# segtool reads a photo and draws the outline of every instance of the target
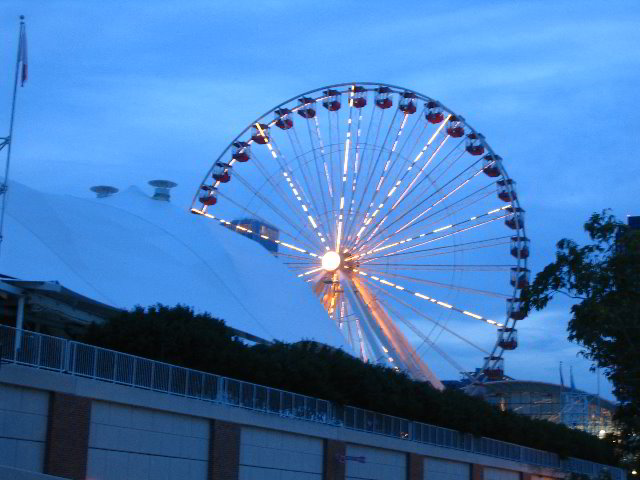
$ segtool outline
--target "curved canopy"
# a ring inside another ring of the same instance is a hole
[[[182,303],[226,321],[228,325],[265,339],[293,342],[303,339],[310,339],[341,348],[345,343],[341,333],[309,289],[258,243],[200,219],[171,203],[153,200],[135,186],[107,198],[89,199],[39,192],[17,183],[11,183],[9,192],[0,262],[0,273],[27,280],[56,280],[68,288],[94,299],[121,308],[160,303],[171,305]]]

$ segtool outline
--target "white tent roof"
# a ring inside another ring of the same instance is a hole
[[[169,305],[181,303],[225,320],[228,325],[263,338],[292,342],[304,339],[311,339],[342,348],[346,343],[339,330],[307,286],[259,244],[200,216],[193,215],[171,203],[156,201],[135,187],[103,199],[85,199],[36,191],[18,183],[11,183],[9,192],[0,260],[0,273],[27,280],[56,280],[66,287],[96,300],[121,308],[130,308],[136,305],[146,306],[159,302]]]

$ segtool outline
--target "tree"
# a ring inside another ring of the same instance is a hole
[[[632,465],[640,461],[640,231],[631,230],[628,226],[616,219],[607,209],[599,213],[594,213],[584,225],[584,230],[588,233],[591,243],[581,246],[568,238],[558,241],[555,261],[546,266],[523,294],[526,310],[545,308],[551,299],[559,293],[577,302],[571,307],[571,318],[568,325],[568,338],[583,347],[581,354],[603,370],[614,386],[614,393],[620,402],[620,406],[615,416],[621,431],[621,444],[625,450],[625,459]]]

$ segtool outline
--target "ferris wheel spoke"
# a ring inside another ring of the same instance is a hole
[[[352,137],[352,129],[354,108],[353,97],[353,91],[348,102],[349,106],[349,113],[347,121],[347,129],[345,138],[342,159],[341,186],[341,190],[337,223],[335,249],[336,252],[340,252],[341,243],[343,238],[343,228],[346,220],[344,211],[345,207],[345,201],[346,189],[349,176],[350,156]],[[340,135],[339,126],[338,128],[338,135]]]
[[[400,321],[408,326],[420,337],[423,343],[421,344],[426,344],[434,351],[438,354],[457,371],[457,372],[473,381],[472,375],[463,368],[453,357],[449,355],[434,342],[424,335],[420,336],[417,332],[415,328],[411,328],[413,324],[407,320],[399,313],[389,307],[392,312]],[[416,350],[416,355],[420,355]]]
[[[380,219],[372,225],[373,230],[371,237],[375,236],[376,232],[389,217],[407,195],[417,180],[432,161],[449,138],[449,135],[445,136],[436,149],[429,157],[410,183],[405,189],[398,200],[394,203],[384,216],[381,215]],[[387,193],[380,207],[384,208],[385,204],[393,196],[397,189],[404,181],[409,172],[413,169],[415,164],[419,161],[424,154],[445,125],[446,121],[442,124],[431,137],[409,165],[400,178],[396,177],[396,179]],[[365,231],[367,226],[366,224],[363,224],[358,233],[357,242]]]
[[[320,227],[313,217],[312,212],[310,212],[310,207],[313,211],[314,207],[310,202],[305,203],[303,197],[307,196],[301,185],[297,181],[293,175],[292,171],[287,172],[286,161],[284,165],[280,160],[280,158],[285,158],[279,150],[275,141],[271,138],[269,143],[266,144],[270,151],[274,159],[276,159],[281,170],[282,174],[289,185],[291,193],[298,202],[300,208],[306,216],[309,224],[320,238],[323,244],[326,241]],[[318,220],[320,220],[319,215],[318,216]]]
[[[432,154],[428,158],[409,183],[392,206],[390,210],[395,210],[400,203],[405,199],[423,173],[431,164],[434,159],[450,138],[447,134],[442,139]],[[411,165],[407,169],[402,179],[404,182],[404,179],[413,168],[415,164],[422,158],[435,139],[440,133],[442,128],[445,126],[446,122],[443,122],[441,126],[436,131],[423,148],[414,159]],[[389,192],[388,196],[394,195],[395,189]]]
[[[389,172],[388,172],[391,164],[392,156],[396,150],[399,137],[400,137],[408,119],[409,115],[405,113],[402,118],[402,121],[395,135],[393,143],[378,179],[370,201],[364,215],[363,224],[365,227],[370,224],[378,214],[383,206],[381,203],[371,214],[371,209],[375,207],[376,199]],[[375,171],[383,152],[382,148],[376,160]],[[356,245],[358,242],[359,237],[356,233]],[[387,134],[387,138],[391,130],[392,123]]]
[[[369,174],[366,183],[366,188],[361,197],[361,205],[366,198],[370,186],[372,186],[373,179],[383,154],[387,150],[384,148],[388,141],[398,114],[399,110],[396,109],[387,130],[383,141],[380,145],[379,151],[377,156],[375,162],[370,162]],[[365,207],[364,219],[368,218],[369,211],[373,205],[373,200],[377,192],[374,188],[370,202],[364,203]],[[404,120],[407,116],[403,114],[403,121],[401,125],[404,128]],[[385,178],[381,174],[382,179]],[[380,183],[380,178],[377,183]]]
[[[384,212],[387,201],[391,198],[397,189],[402,183],[413,166],[420,158],[440,130],[439,128],[424,148],[417,155],[405,170],[401,162],[396,162],[399,166],[398,171],[393,181],[380,202],[380,204],[370,218],[366,213],[362,224],[355,237],[349,245],[351,247],[357,244],[360,240],[367,228],[374,229],[372,235],[376,233],[377,229],[384,223],[392,212],[393,208],[378,217],[377,221],[372,221],[376,214]],[[396,153],[396,159],[402,158],[402,152],[420,122],[416,121],[406,137],[407,139]],[[427,130],[426,124],[424,124],[421,132],[414,141],[414,144],[409,153],[413,157],[413,152],[420,143],[421,137]],[[397,143],[397,139],[394,143],[393,147],[389,153],[389,158],[385,167],[388,165]],[[424,108],[423,110],[417,118],[421,118],[424,113]],[[397,138],[402,134],[402,128],[398,133]],[[391,171],[389,171],[387,176],[391,176]],[[375,202],[375,195],[371,202]],[[406,121],[407,115],[404,116]]]
[[[435,264],[411,263],[398,263],[394,262],[372,263],[367,262],[359,267],[366,271],[381,269],[392,267],[397,271],[411,271],[415,270],[428,271],[465,271],[469,272],[508,271],[515,266],[512,264],[501,265],[479,264]]]
[[[301,236],[315,248],[321,247],[317,240],[313,236],[309,236],[305,228],[293,220],[287,215],[270,200],[266,197],[239,174],[235,173],[234,177],[238,179],[254,196],[254,197],[259,199],[268,207],[294,229],[297,233],[297,235],[288,234],[292,239]],[[263,218],[252,211],[221,192],[218,192],[218,196],[224,198],[244,211],[256,216],[267,223]],[[295,208],[293,211],[297,213]],[[286,197],[285,198],[285,202],[287,202]]]
[[[477,220],[503,213],[507,207],[501,207],[480,215],[475,216],[457,223],[443,226],[430,231],[417,234],[416,236],[397,241],[359,254],[355,254],[349,259],[361,259],[373,254],[379,253],[397,247],[402,247],[381,256],[386,256],[396,254],[447,238],[451,237],[488,224],[506,217],[508,213],[484,221],[476,222]],[[467,224],[472,224],[469,226],[451,231],[443,235],[439,235],[428,240],[422,241],[419,239],[432,236],[456,227],[462,226]],[[404,244],[412,244],[405,248]]]
[[[258,170],[264,178],[266,184],[268,184],[284,203],[286,203],[291,212],[304,224],[306,222],[299,212],[297,207],[288,196],[274,177],[269,174],[267,170],[258,157],[254,152],[253,158]],[[239,172],[235,172],[234,177],[238,178],[243,183],[245,187],[253,193],[259,192],[259,189],[253,187],[249,181],[241,176]],[[269,145],[271,151],[273,152],[270,143],[266,143]]]
[[[437,187],[436,182],[440,177],[441,175],[435,180],[430,178],[430,174],[428,174],[418,183],[418,187],[423,181],[429,179],[431,184],[436,190],[429,195],[425,197],[426,191],[420,196],[423,200],[417,204],[410,205],[408,209],[404,211],[395,212],[395,219],[387,225],[392,225],[421,206],[425,202],[436,195],[447,185],[455,180],[467,170],[471,169],[473,165],[471,165],[461,172],[454,178],[449,180],[446,184],[439,188]],[[386,216],[380,218],[375,225],[374,231],[370,234],[368,239],[360,245],[359,250],[361,250],[379,230],[382,225],[391,215],[400,203],[401,202],[396,202],[391,208]],[[365,220],[358,233],[360,234],[357,238],[356,244],[358,243],[370,221]],[[431,161],[438,152],[437,149],[432,155],[427,163]],[[434,206],[447,198],[440,198],[433,206]],[[433,168],[437,168],[443,162],[441,162]],[[406,200],[407,196],[404,197]]]
[[[333,175],[331,162],[327,163],[325,145],[322,139],[318,116],[313,116],[314,128],[312,129],[310,121],[305,122],[307,126],[307,130],[312,148],[312,153],[316,169],[318,185],[320,193],[323,199],[323,203],[325,210],[325,220],[329,230],[328,235],[329,244],[335,242],[335,237],[332,232],[332,220],[329,216],[329,212],[334,210],[334,201],[335,191],[333,183]],[[314,145],[314,135],[318,144],[318,148],[322,157],[322,169],[319,168],[316,148]],[[322,193],[325,189],[322,184],[323,176],[326,181],[326,191],[329,195],[330,209],[326,202],[325,197]],[[332,146],[329,144],[329,156],[331,157]],[[325,246],[326,250],[330,247]]]
[[[318,194],[322,200],[322,202],[325,212],[327,209],[326,201],[321,183],[321,179],[322,177],[318,165],[316,153],[316,149],[312,147],[311,151],[316,172],[316,178],[318,182]],[[307,154],[303,149],[296,129],[292,128],[294,140],[298,145],[299,149],[295,149],[293,140],[291,140],[291,135],[288,129],[287,134],[289,137],[297,159],[300,161],[302,157],[302,163],[309,163],[304,161]],[[319,203],[316,207],[316,211],[320,212]],[[309,188],[312,193],[313,189],[310,184]],[[310,171],[310,177],[314,176]],[[304,168],[301,164],[300,169]],[[308,128],[308,121],[307,124],[307,129]],[[310,166],[309,169],[311,171]]]
[[[360,199],[357,207],[352,215],[352,222],[350,226],[355,225],[356,220],[360,215],[364,200],[367,196],[368,192],[375,170],[377,163],[369,160],[368,163],[367,175],[365,175],[366,181],[365,179],[363,190],[360,195]],[[375,139],[373,145],[378,145],[378,141],[381,131],[383,118],[385,117],[385,110],[382,110],[379,116],[378,126],[377,124]],[[377,110],[374,109],[373,113],[371,114],[369,128],[364,144],[365,145],[369,145],[368,140],[375,114]],[[391,125],[395,121],[397,110],[392,117]],[[380,147],[382,150],[387,138],[385,136],[385,141]],[[366,149],[363,153],[363,165],[366,152]],[[371,155],[375,154],[375,149],[371,149]],[[391,130],[387,130],[387,137],[388,135]],[[349,236],[351,232],[351,226],[349,231]],[[364,205],[366,209],[366,204],[364,204]]]
[[[475,172],[468,178],[443,195],[428,207],[399,228],[394,231],[394,235],[399,233],[411,226],[435,207],[450,197],[458,192],[475,178],[482,173],[482,168],[479,171]],[[388,227],[400,221],[415,210],[421,207],[423,203],[442,192],[442,190],[450,184],[459,179],[465,171],[470,169],[473,165],[472,165],[459,174],[430,195],[426,197],[423,201],[403,213],[389,224]],[[359,249],[360,252],[366,247],[367,243],[363,243]]]
[[[435,320],[411,304],[404,301],[396,295],[390,293],[373,284],[370,285],[374,290],[382,295],[391,299],[407,308],[420,317],[432,323],[435,327],[447,332],[473,348],[486,355],[490,355],[488,351],[440,322]],[[424,342],[436,350],[442,351],[430,337],[423,332],[411,322],[403,319],[402,321]],[[399,319],[404,317],[397,312],[394,312]],[[417,352],[420,348],[420,345],[416,350]],[[386,306],[391,310],[391,307]]]
[[[320,218],[318,203],[313,192],[313,190],[307,176],[311,172],[306,172],[305,166],[304,155],[297,147],[290,133],[289,129],[286,129],[287,137],[295,156],[298,167],[298,169],[302,175],[305,186],[305,191],[308,192],[309,203],[310,203],[313,211],[316,212],[316,216]],[[293,177],[293,172],[290,166],[287,170],[286,165],[283,171],[288,171]]]
[[[442,156],[436,163],[432,165],[440,151],[451,137],[447,135],[442,138],[440,143],[429,157],[425,163],[399,197],[394,203],[391,208],[393,212],[402,202],[413,196],[417,196],[421,198],[432,188],[438,190],[437,181],[456,163],[457,163],[464,154],[464,150],[459,151],[462,141],[452,147],[449,152]],[[419,192],[419,187],[428,180],[430,184]],[[448,165],[446,163],[452,156],[455,152],[459,152]],[[441,166],[445,166],[442,172],[438,171]],[[427,170],[431,165],[431,170]],[[437,177],[433,177],[437,172]],[[469,169],[473,164],[466,168]]]
[[[511,297],[508,295],[497,292],[466,287],[459,285],[455,285],[438,282],[396,273],[388,272],[384,272],[384,276],[388,277],[414,283],[418,283],[435,287],[445,289],[497,298],[506,299]],[[364,266],[358,268],[372,275],[372,271],[368,268],[368,264]],[[377,274],[374,270],[373,274]]]
[[[423,249],[412,251],[406,251],[399,253],[387,254],[370,257],[363,261],[357,261],[360,265],[379,260],[386,260],[393,257],[401,257],[413,260],[417,258],[423,258],[446,255],[452,255],[459,252],[463,252],[496,247],[510,244],[510,235],[503,237],[498,237],[454,245],[448,245]]]
[[[360,269],[353,269],[354,272],[360,275],[384,285],[389,288],[394,288],[397,290],[429,302],[442,308],[448,309],[497,327],[504,327],[504,324],[494,321],[483,316],[436,299],[436,298],[411,290],[403,286],[387,280],[376,275],[370,275]]]
[[[315,257],[309,258],[309,256],[303,255],[292,254],[290,253],[278,252],[277,256],[285,259],[296,260],[298,262],[284,262],[285,264],[307,266],[307,267],[318,264],[319,261],[317,256]]]
[[[364,188],[360,195],[360,199],[357,207],[353,213],[348,235],[351,236],[353,233],[353,228],[357,228],[357,223],[359,218],[366,219],[370,208],[371,204],[364,201],[369,196],[369,188],[373,186],[373,180],[378,164],[383,152],[389,152],[389,148],[385,148],[386,143],[393,124],[397,115],[397,110],[393,116],[388,130],[385,136],[384,142],[378,147],[377,147],[381,124],[384,117],[384,111],[380,116],[380,120],[373,148],[368,148],[371,152],[370,156],[373,156],[378,151],[376,161],[368,161],[369,167],[364,184]],[[348,241],[348,248],[352,247],[354,239]],[[376,194],[374,189],[372,195]],[[370,145],[364,144],[368,147]]]
[[[418,355],[405,336],[391,319],[379,300],[370,290],[361,278],[351,277],[351,283],[365,304],[372,323],[371,327],[375,328],[376,336],[382,345],[382,349],[387,360],[397,368],[407,369],[414,378],[421,378],[428,381],[436,388],[443,389],[443,385]]]
[[[258,232],[254,232],[249,228],[243,227],[242,225],[238,225],[209,213],[205,212],[205,211],[192,208],[191,213],[198,214],[211,219],[217,220],[219,225],[241,234],[251,234],[255,233],[260,235],[261,239],[297,252],[302,253],[316,259],[320,257],[317,254],[295,245],[291,243],[282,241],[276,238],[269,237],[268,235],[261,234]],[[278,253],[278,255],[283,255],[282,253]]]
[[[328,136],[329,161],[328,163],[329,167],[327,169],[331,179],[332,190],[334,194],[331,198],[331,210],[327,212],[327,222],[330,226],[332,234],[331,243],[334,247],[338,240],[338,235],[336,226],[335,215],[336,208],[335,205],[335,201],[339,196],[338,189],[334,184],[335,170],[337,170],[337,164],[339,164],[339,160],[335,161],[334,160],[333,122],[331,120],[331,112],[327,110]],[[316,117],[316,128],[319,133],[321,131],[320,122]],[[338,147],[337,158],[340,159],[339,144],[338,142]],[[339,126],[339,121],[335,123]],[[339,135],[337,141],[340,141]]]
[[[358,179],[362,169],[363,152],[361,152],[361,131],[362,113],[360,112],[358,117],[358,121],[356,131],[356,139],[354,165],[354,174],[352,180],[348,213],[345,219],[344,238],[348,244],[350,232],[350,226],[355,215],[355,200],[358,184]],[[370,128],[368,128],[364,143],[365,145],[367,144]],[[373,113],[370,117],[370,127],[375,115]]]
[[[487,191],[491,184],[481,188],[437,211],[430,213],[411,225],[403,235],[414,236],[415,230],[422,230],[427,226],[435,225],[438,222],[442,222],[447,219],[455,216],[469,207],[473,206],[478,202],[486,198],[494,192]],[[379,232],[377,236],[384,237],[380,239],[376,239],[376,244],[370,249],[375,249],[383,245],[389,240],[396,236],[397,232],[389,233],[386,237],[382,234],[387,231],[390,224]],[[368,244],[372,244],[375,236],[369,240]],[[422,224],[425,222],[430,222],[425,225]]]

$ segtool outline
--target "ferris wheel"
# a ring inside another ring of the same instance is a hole
[[[248,125],[227,146],[209,168],[194,197],[190,211],[261,242],[293,270],[292,281],[307,282],[347,341],[364,361],[383,364],[443,389],[440,379],[461,374],[474,382],[497,380],[504,377],[503,353],[518,347],[516,323],[525,317],[519,292],[530,282],[527,264],[530,248],[515,182],[507,175],[502,159],[464,118],[435,100],[407,88],[378,83],[360,82],[333,85],[306,92],[283,102]]]

